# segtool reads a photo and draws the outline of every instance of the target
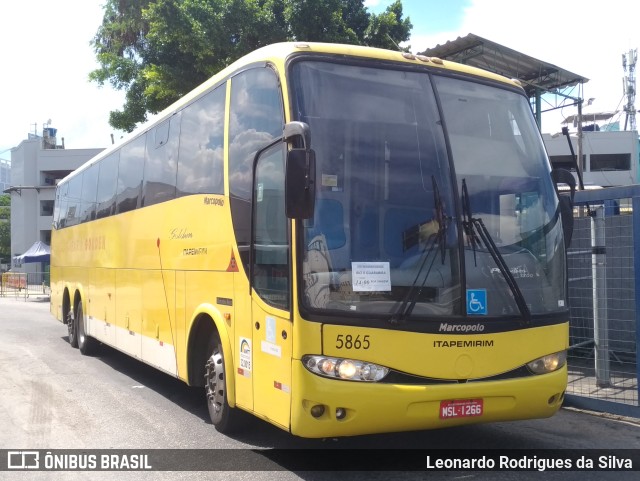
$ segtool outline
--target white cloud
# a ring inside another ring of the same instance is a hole
[[[89,72],[98,67],[90,42],[102,20],[101,0],[70,0],[55,2],[40,0],[31,0],[27,2],[3,2],[0,11],[3,22],[0,31],[1,61],[4,68],[0,82],[0,151],[18,145],[36,125],[39,135],[44,122],[51,118],[51,126],[58,129],[58,142],[64,136],[66,148],[82,148],[105,147],[110,143],[110,133],[120,136],[108,124],[108,112],[123,106],[124,94],[88,81]],[[8,159],[8,153],[1,156]]]
[[[3,20],[0,30],[0,61],[3,67],[0,79],[0,152],[17,145],[37,126],[39,133],[45,120],[51,119],[68,148],[105,147],[110,143],[110,133],[121,136],[108,125],[108,112],[122,107],[125,94],[87,81],[88,72],[98,67],[90,43],[102,20],[102,0],[66,0],[60,1],[31,0],[27,1],[5,1],[0,4],[0,16]],[[592,111],[615,110],[622,97],[622,54],[633,48],[640,48],[640,29],[635,28],[635,19],[640,18],[640,3],[633,0],[609,0],[605,3],[579,0],[540,0],[529,4],[510,0],[472,0],[464,12],[464,18],[459,30],[426,36],[413,36],[409,43],[415,53],[471,32],[539,59],[549,62],[590,79],[584,86],[584,98],[595,98]],[[377,5],[383,0],[365,0],[368,7]],[[575,108],[566,108],[561,114],[568,115],[575,113]],[[543,119],[543,130],[550,131],[547,121]]]
[[[383,0],[365,0],[364,2],[364,6],[368,8],[374,8],[378,6],[381,2]]]
[[[624,74],[622,66],[622,54],[633,48],[640,48],[640,31],[635,24],[635,19],[640,18],[640,2],[629,0],[609,0],[605,3],[576,0],[539,0],[533,3],[526,3],[504,0],[472,0],[470,6],[465,9],[463,21],[459,30],[430,36],[413,37],[410,42],[413,51],[418,52],[461,36],[472,33],[590,79],[584,86],[583,98],[595,98],[591,111],[614,111],[622,98],[622,78]],[[568,107],[553,114],[558,123],[561,115],[565,116],[577,113],[575,108]],[[548,131],[554,128],[543,116],[543,130]],[[640,96],[635,107],[640,108]]]

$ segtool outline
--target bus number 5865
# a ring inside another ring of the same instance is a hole
[[[336,340],[336,348],[339,349],[365,349],[363,350],[369,349],[370,346],[369,335],[360,336],[360,335],[355,336],[349,335],[337,335]]]

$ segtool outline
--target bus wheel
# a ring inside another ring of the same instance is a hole
[[[91,355],[95,351],[96,345],[96,340],[90,337],[86,334],[85,323],[85,318],[83,314],[82,302],[79,302],[76,311],[75,320],[76,318],[77,336],[77,344],[81,353],[84,355]]]
[[[211,351],[205,365],[205,392],[207,400],[208,409],[211,420],[217,430],[222,433],[227,433],[232,432],[238,428],[238,418],[240,414],[238,409],[231,408],[227,401],[227,391],[226,374],[224,364],[224,356],[221,344],[218,335],[213,334],[210,341]]]
[[[66,314],[65,319],[68,329],[68,340],[71,346],[75,348],[78,347],[77,330],[76,316],[74,316],[73,310],[69,308]]]

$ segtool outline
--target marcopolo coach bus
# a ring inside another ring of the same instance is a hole
[[[121,142],[97,155],[57,186],[51,259],[52,313],[68,327],[69,343],[87,355],[101,342],[193,385],[203,386],[212,422],[222,433],[238,428],[246,411],[298,436],[319,437],[438,428],[463,424],[552,416],[562,404],[567,378],[568,317],[564,237],[560,205],[541,138],[525,95],[518,83],[487,72],[435,58],[363,47],[307,43],[282,43],[260,49],[229,66]]]

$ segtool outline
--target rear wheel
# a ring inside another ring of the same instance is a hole
[[[85,318],[83,312],[82,303],[79,301],[76,311],[75,319],[77,327],[77,342],[80,352],[84,355],[90,355],[95,352],[97,345],[96,340],[86,334]]]
[[[218,335],[213,334],[210,343],[210,355],[207,360],[205,366],[205,390],[209,414],[212,422],[218,431],[222,433],[229,433],[238,430],[241,426],[241,418],[243,414],[236,408],[231,408],[228,403],[227,398],[227,391],[226,374],[224,363],[224,355]]]
[[[73,310],[69,307],[66,312],[65,317],[65,321],[67,325],[68,331],[68,340],[71,346],[75,348],[78,347],[77,331],[77,327],[76,316],[74,316]]]

